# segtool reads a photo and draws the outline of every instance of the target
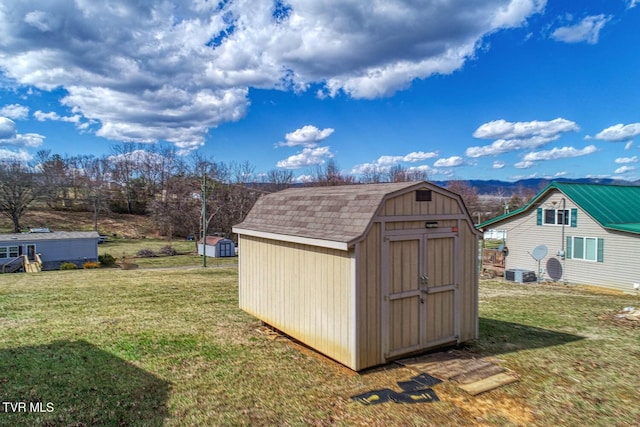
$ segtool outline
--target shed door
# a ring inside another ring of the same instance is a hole
[[[385,358],[391,357],[425,349],[457,340],[456,296],[457,292],[455,273],[455,236],[449,235],[434,237],[424,235],[416,237],[390,236],[387,242],[387,260],[388,288],[383,305],[387,304],[387,315],[388,323]]]
[[[425,295],[426,317],[426,345],[431,347],[457,340],[457,301],[456,258],[455,254],[456,248],[456,237],[450,236],[436,238],[428,235],[426,245],[426,279],[423,287],[427,290]]]
[[[218,243],[219,252],[218,256],[221,257],[230,257],[234,255],[235,250],[233,242],[229,241],[222,241]]]
[[[388,294],[386,298],[388,305],[388,350],[387,357],[422,349],[425,339],[425,307],[420,277],[423,267],[421,254],[423,242],[422,238],[409,238],[391,238],[388,242]]]

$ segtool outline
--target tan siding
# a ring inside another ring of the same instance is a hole
[[[380,317],[381,301],[380,259],[381,255],[380,223],[374,223],[365,240],[360,243],[359,261],[357,268],[357,273],[359,290],[358,315],[357,319],[358,329],[358,367],[364,367],[374,366],[383,362],[381,346],[381,321]]]
[[[447,195],[432,191],[432,201],[417,202],[415,199],[415,192],[412,191],[407,193],[388,199],[380,213],[382,216],[422,215],[445,214],[449,214],[462,213],[456,200]]]
[[[240,262],[242,270],[240,277],[241,300],[240,307],[244,310],[291,336],[304,342],[330,357],[353,368],[352,323],[353,317],[350,313],[353,306],[351,287],[351,253],[336,250],[299,245],[241,235]]]
[[[463,342],[478,338],[478,266],[477,262],[478,258],[478,240],[477,236],[469,223],[461,221],[461,225],[459,228],[459,235],[460,237],[458,262],[462,265],[459,268],[459,287],[458,292],[460,316],[459,335],[459,340]]]

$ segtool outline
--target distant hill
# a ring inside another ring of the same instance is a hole
[[[477,190],[478,194],[495,194],[502,193],[507,196],[527,190],[537,193],[552,182],[568,182],[597,184],[616,185],[640,185],[640,181],[628,181],[604,178],[602,179],[588,178],[570,179],[560,178],[551,180],[542,178],[535,178],[531,179],[525,179],[511,182],[507,181],[491,180],[461,180]],[[431,181],[434,183],[443,187],[447,187],[448,181]]]

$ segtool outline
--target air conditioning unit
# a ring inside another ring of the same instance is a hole
[[[535,272],[530,270],[520,269],[509,269],[505,271],[505,279],[511,281],[519,283],[531,282],[535,282],[537,279]]]

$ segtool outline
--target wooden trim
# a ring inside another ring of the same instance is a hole
[[[441,286],[437,287],[433,287],[426,289],[425,290],[427,294],[433,294],[454,290],[454,291],[458,288],[457,284],[453,284],[449,285]]]
[[[393,301],[399,299],[407,298],[416,296],[420,296],[422,292],[422,290],[409,290],[411,291],[407,291],[396,293],[390,294],[388,295],[388,299],[389,301]]]
[[[359,314],[358,309],[361,303],[360,298],[361,293],[360,288],[361,284],[357,273],[358,265],[358,261],[360,258],[360,244],[357,244],[351,258],[351,295],[352,301],[350,317],[350,343],[351,349],[350,353],[351,357],[351,365],[355,371],[361,368],[357,365],[359,364],[360,349],[358,343],[359,343],[358,336]]]
[[[382,222],[381,229],[381,275],[380,280],[381,284],[380,303],[380,326],[381,344],[380,349],[381,353],[380,356],[382,361],[386,360],[387,356],[386,354],[389,348],[389,334],[390,324],[389,320],[390,302],[388,297],[390,288],[389,279],[389,239],[385,238],[384,227],[384,222]]]
[[[425,215],[418,215],[404,216],[400,215],[392,216],[379,216],[374,218],[373,222],[383,221],[390,222],[417,221],[426,220],[424,221],[445,220],[453,220],[466,219],[466,215],[462,214],[429,214]]]
[[[426,235],[429,238],[436,238],[457,237],[457,232],[451,231],[452,227],[444,227],[440,229],[421,229],[411,229],[393,230],[383,231],[383,237],[394,240],[410,240],[406,238],[408,237],[415,236],[417,240],[419,238]]]
[[[350,248],[348,242],[342,242],[318,239],[309,238],[298,236],[280,234],[233,227],[232,231],[237,234],[273,240],[306,245],[346,251]]]

